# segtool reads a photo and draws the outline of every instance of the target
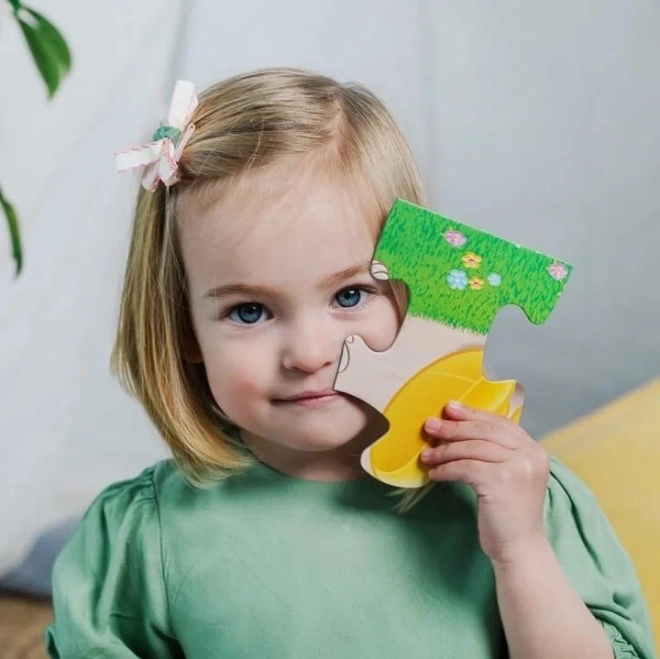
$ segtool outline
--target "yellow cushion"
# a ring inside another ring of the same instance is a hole
[[[620,540],[634,563],[651,615],[658,652],[660,655],[660,378],[566,427],[550,434],[542,440],[543,446],[581,478],[590,487],[615,529]]]

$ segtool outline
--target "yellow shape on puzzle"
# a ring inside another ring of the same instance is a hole
[[[443,357],[424,367],[401,387],[389,402],[383,413],[389,422],[389,431],[362,453],[362,467],[378,479],[395,487],[410,488],[419,487],[429,481],[426,467],[420,463],[419,455],[429,444],[422,430],[430,410],[437,410],[438,415],[449,401],[455,400],[470,406],[510,417],[517,421],[521,411],[520,407],[512,408],[511,400],[516,388],[516,382],[512,380],[493,382],[484,378],[482,371],[483,349],[472,348],[459,351]]]

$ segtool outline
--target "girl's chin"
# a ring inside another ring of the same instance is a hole
[[[367,447],[387,432],[388,426],[387,420],[374,409],[367,405],[349,399],[347,407],[329,416],[316,409],[309,410],[310,414],[303,414],[299,419],[279,418],[280,423],[270,423],[250,431],[242,430],[243,442],[248,446],[263,446],[265,450],[276,451],[310,452],[316,453],[349,449],[352,454],[358,455]]]

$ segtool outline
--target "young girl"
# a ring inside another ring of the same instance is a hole
[[[332,391],[345,337],[359,334],[373,350],[384,350],[393,343],[405,310],[399,287],[371,277],[371,259],[381,225],[396,197],[424,204],[420,180],[408,147],[388,112],[369,91],[299,70],[264,70],[232,78],[207,90],[197,102],[186,83],[178,84],[168,123],[157,130],[158,142],[121,156],[120,165],[148,164],[138,199],[113,363],[125,384],[137,395],[171,449],[175,460],[159,463],[132,480],[111,486],[95,500],[55,568],[54,582],[55,621],[45,635],[51,657],[291,659],[479,658],[649,658],[654,655],[648,617],[632,565],[588,490],[517,425],[495,415],[449,405],[424,428],[437,445],[424,456],[433,480],[444,483],[403,513],[391,489],[361,472],[358,455],[383,432],[382,417],[362,401]]]

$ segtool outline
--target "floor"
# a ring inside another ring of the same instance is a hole
[[[47,655],[43,642],[43,631],[52,619],[52,610],[49,602],[4,596],[0,596],[0,658],[5,659],[46,659]]]

